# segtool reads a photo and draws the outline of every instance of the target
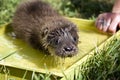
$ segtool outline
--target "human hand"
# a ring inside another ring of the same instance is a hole
[[[114,34],[117,30],[117,28],[120,28],[120,14],[118,13],[102,13],[104,14],[100,14],[97,19],[95,23],[96,27],[101,31],[110,33]]]

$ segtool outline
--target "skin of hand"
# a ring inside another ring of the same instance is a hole
[[[109,12],[100,14],[96,20],[95,24],[97,28],[101,31],[110,33],[114,34],[117,30],[119,27],[120,29],[120,0],[115,0],[114,6],[113,7],[112,12]]]
[[[117,30],[117,28],[120,28],[120,14],[118,13],[114,13],[110,12],[112,13],[104,13],[99,15],[97,19],[95,24],[97,28],[101,31],[110,33],[114,34]]]

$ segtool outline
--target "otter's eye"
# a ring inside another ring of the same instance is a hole
[[[56,44],[54,45],[58,45],[60,43],[60,39],[55,39],[54,43]]]
[[[77,39],[76,36],[75,38],[74,36],[73,39],[76,43]]]

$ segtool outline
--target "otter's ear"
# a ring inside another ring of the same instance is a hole
[[[73,37],[74,41],[78,42],[78,38],[79,38],[78,34],[78,30],[76,26],[74,27],[72,27],[69,32],[70,32]]]
[[[48,33],[49,32],[48,28],[44,28],[46,29],[43,29],[42,33],[42,37],[45,37]]]
[[[76,25],[71,25],[73,26],[69,26],[65,29],[67,29],[67,31],[71,32],[75,32],[73,31],[78,32],[77,27],[76,29]]]
[[[69,24],[65,27],[65,31],[71,32],[72,31],[77,31],[77,28],[75,24]]]

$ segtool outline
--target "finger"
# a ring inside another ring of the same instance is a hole
[[[98,29],[102,31],[103,31],[104,24],[107,22],[104,23],[104,20],[106,17],[107,13],[102,13],[104,14],[100,14],[96,20],[96,24],[95,24]],[[108,16],[107,18],[109,18]],[[106,20],[107,20],[108,19],[106,19]],[[108,23],[107,24],[108,26]]]
[[[119,21],[118,27],[120,30],[120,23]]]
[[[108,29],[108,32],[113,33],[115,33],[117,28],[118,23],[119,25],[119,21],[116,17],[111,23],[111,24]]]
[[[111,19],[106,19],[105,21],[105,18],[102,26],[103,27],[102,30],[103,32],[107,32],[107,30],[111,22]]]
[[[103,22],[103,18],[98,19],[100,18],[98,18],[96,21],[96,27],[100,30],[102,30]]]

